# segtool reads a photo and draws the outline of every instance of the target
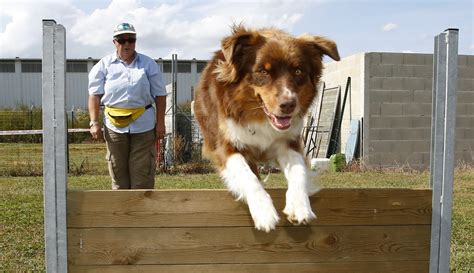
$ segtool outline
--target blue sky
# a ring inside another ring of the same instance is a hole
[[[371,0],[339,1],[341,0],[311,1],[281,0],[249,1],[197,1],[106,0],[0,0],[0,58],[41,58],[42,19],[54,19],[67,28],[67,58],[99,58],[113,51],[112,30],[115,24],[124,21],[134,24],[138,33],[137,50],[154,58],[170,58],[172,53],[177,53],[179,59],[208,59],[219,47],[221,38],[229,34],[229,26],[234,22],[242,22],[249,27],[255,28],[270,26],[281,28],[295,35],[306,33],[326,36],[336,41],[342,58],[361,52],[400,52],[433,53],[433,37],[447,28],[460,28],[459,53],[474,55],[474,0],[387,0],[381,1]]]

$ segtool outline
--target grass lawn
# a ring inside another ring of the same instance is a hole
[[[0,272],[17,272],[44,271],[43,194],[42,176],[8,176],[22,173],[29,174],[27,168],[32,168],[29,175],[35,175],[41,168],[41,146],[37,145],[0,145]],[[474,266],[474,168],[467,168],[462,170],[457,170],[455,176],[455,184],[451,267],[454,272],[473,272]],[[367,171],[365,172],[347,172],[332,174],[328,173],[320,175],[317,179],[319,184],[324,187],[343,188],[375,187],[408,188],[426,188],[429,180],[427,172],[398,172]],[[69,190],[103,189],[110,189],[110,180],[106,172],[106,165],[103,158],[105,151],[100,145],[70,146],[70,162],[76,162],[79,169],[76,174],[69,177]],[[217,174],[190,174],[188,175],[158,175],[156,181],[156,189],[224,188]],[[284,177],[280,174],[270,174],[266,188],[285,187]]]

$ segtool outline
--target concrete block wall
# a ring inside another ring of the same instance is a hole
[[[425,169],[429,167],[430,155],[433,58],[432,54],[394,53],[384,53],[373,52],[354,55],[347,59],[352,59],[356,56],[362,67],[359,71],[350,71],[357,74],[362,78],[359,92],[363,93],[363,103],[362,107],[364,120],[363,129],[363,150],[362,161],[366,166],[388,168],[410,167],[417,169]],[[458,58],[458,77],[456,139],[456,162],[474,163],[474,56],[463,55]],[[324,74],[323,79],[328,86],[337,82],[337,77],[346,77],[348,69],[359,66],[352,64],[347,69],[343,58],[342,62],[328,64],[328,75]]]
[[[456,130],[455,134],[456,138],[456,159],[461,161],[473,163],[474,161],[474,55],[464,55],[459,57],[458,62],[458,91],[457,95],[456,124]]]
[[[367,53],[368,64],[368,75],[369,83],[366,87],[367,100],[369,108],[369,112],[365,121],[368,128],[366,139],[367,147],[364,160],[367,165],[380,167],[402,167],[407,166],[419,169],[429,165],[430,155],[432,72],[432,54],[378,53]]]

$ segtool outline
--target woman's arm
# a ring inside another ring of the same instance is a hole
[[[100,96],[96,95],[89,95],[88,103],[88,107],[90,119],[90,132],[92,136],[92,138],[98,140],[101,136],[101,128],[99,118],[99,116]]]
[[[156,98],[155,96],[156,112],[156,134],[158,139],[163,139],[164,136],[166,132],[165,123],[166,100],[166,96],[157,96]]]

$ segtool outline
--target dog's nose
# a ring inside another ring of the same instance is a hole
[[[287,114],[291,114],[294,110],[296,106],[296,102],[295,100],[291,100],[280,104],[280,106],[279,106],[282,113]]]

